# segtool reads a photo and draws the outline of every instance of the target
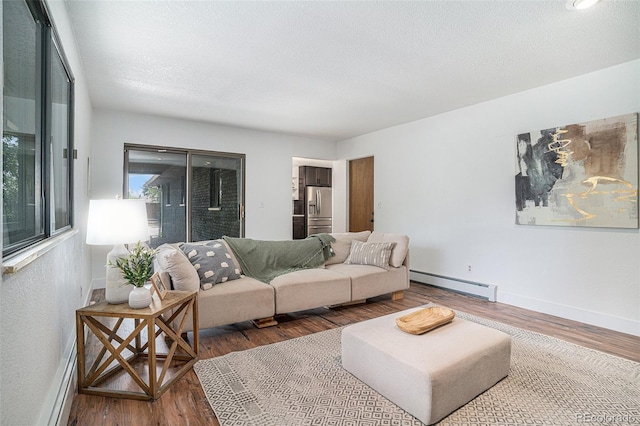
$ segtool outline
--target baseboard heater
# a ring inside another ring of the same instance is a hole
[[[497,286],[492,284],[487,284],[439,275],[415,270],[410,270],[410,279],[414,281],[439,287],[448,289],[466,294],[477,296],[488,300],[494,302],[496,301],[497,290]]]

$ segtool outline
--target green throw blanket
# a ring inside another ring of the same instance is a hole
[[[299,270],[319,267],[330,257],[334,255],[330,243],[336,240],[328,234],[315,234],[303,240],[271,241],[265,241],[242,238],[223,237],[233,251],[240,264],[244,274],[263,282],[268,283],[279,275]]]

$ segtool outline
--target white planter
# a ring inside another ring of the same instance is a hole
[[[134,309],[146,308],[150,305],[151,301],[151,294],[149,289],[144,287],[134,287],[129,294],[128,298],[129,306]]]

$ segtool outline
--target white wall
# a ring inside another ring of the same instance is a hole
[[[411,238],[411,268],[420,271],[497,285],[499,301],[634,334],[640,335],[640,242],[638,230],[521,226],[515,226],[515,136],[521,132],[610,117],[640,111],[640,60],[632,62],[517,94],[340,142],[338,146],[338,159],[349,159],[371,155],[375,155],[375,179],[376,231],[407,233]]]
[[[246,218],[245,237],[258,239],[292,239],[292,205],[291,182],[292,157],[304,157],[325,160],[334,160],[336,153],[336,143],[334,142],[192,121],[104,110],[95,110],[93,118],[91,163],[92,177],[91,198],[111,198],[122,193],[123,181],[123,148],[125,143],[195,149],[246,154],[246,203],[245,214]],[[96,285],[100,286],[104,277],[104,264],[108,248],[94,247],[92,272]]]
[[[348,160],[337,160],[333,162],[332,175],[333,216],[332,219],[332,226],[333,232],[348,232],[348,192],[347,188],[348,178]]]
[[[84,243],[84,219],[87,202],[87,170],[86,161],[89,151],[91,116],[91,107],[84,74],[64,6],[60,1],[49,1],[48,5],[62,41],[63,46],[76,80],[75,89],[75,146],[78,151],[78,159],[74,164],[75,217],[74,226],[80,231],[15,274],[3,275],[0,287],[1,318],[0,323],[0,396],[1,406],[0,425],[34,425],[55,422],[60,407],[58,397],[63,398],[68,389],[70,368],[75,361],[75,309],[85,305],[90,291],[90,264],[89,253]],[[72,388],[68,402],[74,397]]]

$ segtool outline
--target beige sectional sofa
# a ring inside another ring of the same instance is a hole
[[[266,283],[242,274],[239,263],[229,246],[224,240],[220,240],[235,265],[239,278],[203,287],[197,271],[177,244],[166,244],[158,248],[155,267],[162,280],[176,290],[198,291],[198,328],[203,329],[252,320],[259,326],[276,325],[276,315],[322,307],[362,301],[375,296],[390,294],[396,299],[402,298],[402,292],[409,287],[409,238],[405,235],[380,233],[366,231],[355,233],[340,233],[330,234],[336,239],[331,244],[333,255],[319,268],[297,270],[278,276],[270,282]],[[392,247],[388,262],[384,267],[370,265],[369,259],[356,257],[352,252],[352,247],[369,247],[379,243],[393,243],[385,245]],[[185,331],[191,331],[191,321],[187,321]],[[197,242],[203,245],[212,242]]]

